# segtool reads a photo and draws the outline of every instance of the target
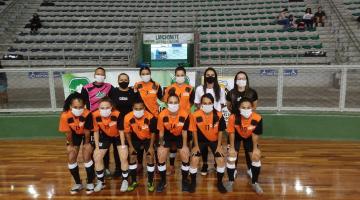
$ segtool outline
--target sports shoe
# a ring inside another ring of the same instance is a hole
[[[201,175],[206,176],[208,173],[208,165],[207,164],[203,164],[201,171]]]
[[[260,195],[263,194],[263,191],[261,187],[258,183],[254,183],[253,185],[252,183],[252,188],[256,193]]]
[[[189,190],[187,190],[191,193],[194,193],[196,190],[196,183],[191,182],[189,185]]]
[[[154,192],[155,190],[155,188],[154,183],[149,183],[148,181],[147,186],[149,192]]]
[[[135,189],[138,185],[138,182],[133,182],[128,186],[127,191],[130,191],[128,192],[135,190]]]
[[[221,193],[226,193],[227,191],[222,182],[218,182],[217,185],[218,191]]]
[[[111,177],[111,173],[109,169],[105,169],[104,172],[105,177]]]
[[[83,189],[83,188],[82,184],[77,184],[73,185],[70,191],[71,194],[76,194]]]
[[[101,181],[97,181],[96,185],[94,189],[94,192],[98,192],[102,190],[104,187],[105,189],[105,183],[104,183]]]
[[[233,190],[233,183],[235,182],[231,181],[228,181],[230,182],[226,182],[224,186],[228,192],[232,192]]]
[[[156,191],[156,192],[160,192],[159,193],[164,191],[165,187],[166,187],[166,183],[165,183],[161,181],[160,182],[157,186]]]
[[[251,178],[250,179],[252,178],[252,173],[251,169],[248,169],[247,171],[247,175]]]
[[[121,185],[120,190],[122,192],[126,192],[128,189],[128,181],[127,180],[123,180]]]
[[[88,184],[86,186],[86,194],[90,194],[94,192],[94,184],[92,183]]]

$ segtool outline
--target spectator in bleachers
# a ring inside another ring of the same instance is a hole
[[[305,14],[303,16],[303,20],[305,24],[307,29],[312,29],[313,27],[314,20],[313,22],[314,15],[312,13],[311,8],[307,8],[305,11]]]
[[[33,13],[33,17],[30,21],[30,26],[31,30],[30,33],[35,33],[39,30],[38,29],[42,27],[40,18],[36,12],[34,15]]]
[[[319,5],[318,10],[315,14],[314,17],[315,23],[315,27],[317,27],[320,22],[323,28],[324,27],[326,15],[324,11],[322,11],[322,7],[320,6]]]
[[[291,15],[293,14],[289,15],[288,19],[289,17],[289,28],[296,28],[297,26],[295,22],[296,22],[296,21],[293,15]]]
[[[286,8],[284,9],[280,12],[280,13],[278,17],[278,19],[277,23],[281,25],[283,25],[284,30],[287,30],[289,28],[290,24],[288,16],[288,9]]]

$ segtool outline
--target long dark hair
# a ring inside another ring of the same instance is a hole
[[[234,87],[237,91],[238,89],[238,87],[236,83],[237,79],[237,76],[240,74],[244,74],[246,78],[246,79],[245,94],[249,89],[250,88],[249,79],[247,73],[243,71],[240,71],[235,75],[234,80]]]
[[[169,99],[171,97],[176,97],[180,103],[180,98],[179,97],[176,93],[176,89],[174,87],[172,88],[168,91],[168,96],[166,100],[167,103]]]
[[[203,90],[205,94],[206,92],[207,85],[208,83],[206,81],[206,75],[207,71],[212,70],[214,72],[215,76],[214,86],[213,87],[216,101],[219,101],[220,97],[220,86],[218,82],[218,77],[217,73],[215,69],[211,67],[210,67],[206,69],[203,76],[204,81]]]
[[[85,103],[85,101],[83,97],[80,93],[74,92],[75,93],[71,93],[66,99],[63,106],[63,111],[66,112],[64,111],[69,111],[70,109],[70,107],[72,103],[74,100],[78,100],[82,102],[84,105]]]
[[[149,67],[147,66],[143,66],[145,67],[141,67],[139,71],[139,75],[141,76],[141,72],[144,70],[148,70],[150,73],[151,76],[151,71]],[[155,83],[152,79],[151,77],[150,82]]]
[[[310,8],[306,8],[305,13],[313,14],[312,13],[312,9]]]

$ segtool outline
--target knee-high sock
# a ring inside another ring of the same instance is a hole
[[[74,164],[68,164],[68,169],[69,167],[70,173],[71,173],[76,184],[81,184],[80,176],[79,173],[79,169],[77,163],[72,163]]]
[[[222,183],[223,175],[224,177],[225,167],[217,167],[216,172],[217,170],[217,179],[218,183]]]
[[[227,172],[229,180],[230,181],[232,181],[233,183],[234,179],[235,165],[236,164],[231,164],[227,163]]]
[[[93,183],[93,182],[95,176],[94,165],[92,160],[88,161],[90,162],[84,163],[84,165],[86,170],[87,176],[87,182],[88,184]]]
[[[181,170],[182,172],[182,179],[183,181],[187,180],[188,174],[189,174],[189,170],[190,166],[189,168],[189,163],[182,162]]]
[[[154,175],[155,168],[154,164],[147,164],[148,181],[149,183],[153,183]]]
[[[252,163],[252,169],[251,167],[252,173],[252,182],[253,184],[257,182],[258,182],[258,178],[260,173],[261,165],[261,161],[255,161],[253,162]]]
[[[162,182],[165,183],[166,183],[166,164],[165,162],[163,163],[159,163],[158,165],[158,169],[160,173],[161,179]]]
[[[102,182],[104,182],[104,170],[98,170],[100,171],[96,171],[97,179]]]
[[[137,176],[136,178],[137,174],[137,166],[136,162],[134,163],[130,163],[129,166],[129,173],[131,177],[132,181],[133,182],[137,182]]]

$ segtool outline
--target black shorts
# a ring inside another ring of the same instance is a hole
[[[181,149],[183,145],[183,141],[181,133],[179,136],[176,136],[170,133],[165,132],[164,135],[164,147],[166,148],[170,148],[175,145],[177,149]]]
[[[112,137],[105,135],[107,134],[101,133],[99,135],[99,149],[108,149],[112,143],[115,146],[119,146],[121,145],[120,136]]]
[[[83,134],[77,134],[73,132],[72,135],[72,142],[74,146],[80,146],[82,143],[85,144],[85,135]],[[68,140],[67,143],[68,146],[70,144]]]
[[[136,152],[139,153],[143,152],[145,149],[146,153],[149,149],[150,145],[150,139],[146,139],[142,140],[140,138],[139,139],[135,133],[129,133],[131,134],[131,138],[132,144]]]
[[[217,147],[218,143],[217,141],[211,142],[213,141],[199,141],[198,143],[200,151],[201,152],[202,152],[208,149],[209,148],[210,148],[214,156],[215,156],[215,154]]]
[[[242,140],[245,152],[252,152],[253,150],[253,143],[252,138],[251,136],[247,138],[244,138],[239,135],[240,134],[234,133],[235,134],[235,138],[234,145],[235,151],[239,152],[241,143]]]

